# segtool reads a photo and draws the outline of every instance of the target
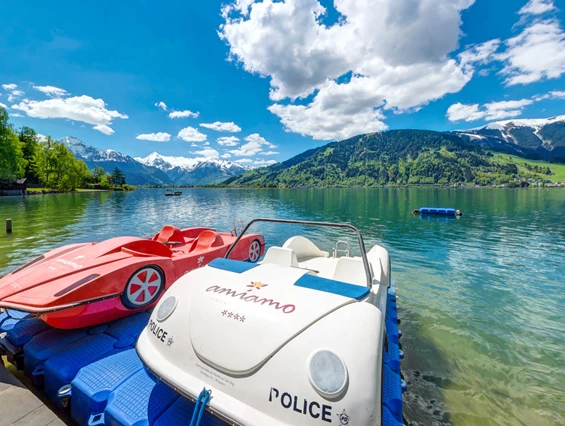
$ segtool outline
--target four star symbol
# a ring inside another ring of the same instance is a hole
[[[244,315],[240,315],[231,311],[223,310],[221,313],[221,315],[225,317],[226,316],[231,319],[242,322],[245,322],[246,318]]]

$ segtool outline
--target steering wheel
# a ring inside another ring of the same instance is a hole
[[[185,243],[173,241],[164,241],[166,242],[162,242],[162,244],[167,245],[182,245]]]

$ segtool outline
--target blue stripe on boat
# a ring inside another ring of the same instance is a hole
[[[342,282],[309,275],[304,275],[296,281],[294,285],[315,290],[331,293],[359,300],[367,296],[370,291],[368,287],[350,284]]]
[[[207,265],[215,268],[236,273],[241,273],[249,270],[258,266],[258,264],[229,259],[221,258],[216,258]]]

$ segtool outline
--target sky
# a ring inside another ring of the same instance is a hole
[[[0,16],[0,106],[6,107],[14,127],[27,126],[56,139],[72,135],[100,149],[113,149],[138,158],[154,152],[170,156],[221,158],[258,167],[284,160],[316,146],[368,132],[411,128],[443,131],[478,127],[492,121],[516,118],[541,118],[565,114],[565,3],[555,0],[237,0],[177,1],[127,0],[114,2],[78,0],[40,1],[3,1]]]

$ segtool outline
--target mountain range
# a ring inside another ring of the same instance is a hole
[[[60,140],[73,154],[76,158],[85,162],[90,169],[96,166],[103,168],[106,172],[110,173],[117,167],[125,173],[128,184],[137,185],[206,185],[218,183],[230,177],[250,170],[251,168],[237,163],[211,158],[191,158],[167,156],[163,156],[155,152],[144,158],[134,158],[110,149],[104,150],[93,147],[76,138],[68,136]]]
[[[212,158],[193,158],[166,156],[154,152],[145,158],[135,158],[136,161],[148,167],[156,168],[166,173],[173,183],[179,185],[204,185],[218,183],[225,180],[229,177],[241,174],[253,168],[229,161]]]
[[[515,181],[517,169],[493,160],[491,151],[505,152],[526,158],[565,162],[565,115],[544,119],[518,119],[493,122],[480,128],[449,132],[437,132],[413,130],[398,130],[359,136],[340,142],[335,142],[307,151],[281,163],[258,169],[253,169],[241,164],[215,158],[193,158],[166,156],[154,152],[144,158],[134,158],[111,149],[103,150],[88,145],[75,137],[66,137],[61,140],[78,159],[85,161],[90,169],[97,165],[110,173],[117,166],[125,173],[128,183],[135,185],[210,185],[220,183],[237,186],[359,186],[389,184],[440,183],[466,183],[475,182],[492,184]]]
[[[529,158],[565,162],[565,115],[544,119],[518,119],[494,122],[479,128],[463,131],[451,132],[464,139],[480,145],[486,148],[511,153]]]
[[[368,187],[387,185],[425,185],[432,184],[455,185],[494,185],[517,186],[527,179],[543,182],[551,177],[552,171],[547,164],[528,162],[501,154],[496,154],[475,143],[475,137],[468,141],[452,133],[417,130],[393,130],[385,132],[362,135],[307,151],[284,162],[267,167],[253,170],[227,180],[224,185],[242,187]]]

